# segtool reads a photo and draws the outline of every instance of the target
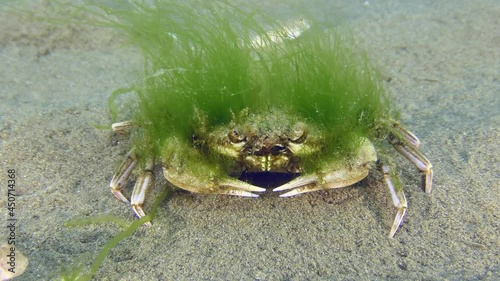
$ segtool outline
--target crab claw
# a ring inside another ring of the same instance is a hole
[[[319,177],[315,175],[311,175],[307,176],[302,176],[295,179],[272,190],[275,192],[287,190],[294,189],[286,193],[280,195],[280,197],[289,197],[304,193],[322,189],[317,183],[319,179]]]
[[[251,193],[254,192],[263,192],[267,189],[255,186],[242,181],[230,178],[229,178],[217,183],[222,187],[220,194],[224,194],[231,195],[247,197],[259,197],[258,195]]]
[[[302,176],[297,178],[281,186],[274,189],[273,191],[279,191],[293,189],[290,191],[279,196],[282,197],[289,197],[318,190],[339,188],[349,186],[364,179],[368,175],[369,169],[369,165],[365,166],[360,166],[357,168],[346,168],[333,171],[323,175],[313,174],[314,175]]]
[[[257,197],[259,196],[251,192],[264,192],[266,189],[255,186],[239,180],[228,177],[220,179],[216,179],[208,176],[203,178],[194,176],[181,169],[170,169],[163,167],[164,175],[167,180],[174,185],[185,190],[197,193],[214,194],[222,194],[249,197]]]
[[[327,164],[316,174],[304,175],[297,178],[285,184],[274,189],[273,191],[291,190],[288,192],[280,195],[280,197],[288,197],[319,190],[339,188],[349,186],[362,180],[367,176],[371,166],[377,159],[375,148],[368,140],[365,139],[356,156],[349,161],[352,163],[337,163],[335,162]]]

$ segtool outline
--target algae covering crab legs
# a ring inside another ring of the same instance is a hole
[[[379,73],[369,62],[365,54],[356,48],[351,38],[334,28],[309,18],[289,22],[277,20],[267,12],[249,7],[236,7],[225,1],[188,1],[159,0],[150,5],[138,0],[126,9],[95,4],[104,11],[102,17],[107,24],[123,30],[144,55],[145,64],[142,78],[130,88],[137,93],[137,101],[131,110],[133,120],[113,124],[113,130],[122,131],[130,129],[133,147],[111,181],[111,190],[120,201],[128,202],[122,191],[132,173],[138,173],[130,202],[139,218],[145,215],[142,208],[147,190],[152,183],[154,164],[162,164],[164,177],[173,185],[192,192],[256,197],[266,189],[239,179],[243,173],[295,173],[296,178],[274,189],[282,198],[319,190],[349,186],[364,179],[376,167],[381,171],[397,213],[389,234],[392,238],[403,221],[407,205],[401,182],[395,173],[390,154],[385,147],[391,145],[417,167],[425,176],[425,192],[432,192],[432,165],[420,151],[418,137],[397,123],[397,111],[392,103]]]

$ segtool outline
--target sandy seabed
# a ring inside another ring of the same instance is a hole
[[[421,138],[423,151],[433,163],[435,175],[434,189],[431,194],[423,193],[419,172],[401,156],[397,157],[409,205],[405,222],[393,240],[386,237],[394,215],[389,196],[376,171],[368,178],[352,187],[283,199],[268,191],[259,199],[198,195],[178,190],[162,203],[152,228],[142,228],[114,248],[96,275],[95,280],[455,280],[500,280],[500,185],[500,30],[500,5],[498,1],[430,1],[409,1],[359,1],[344,8],[347,23],[360,43],[387,78],[389,88],[402,112],[401,121]],[[120,37],[109,30],[71,25],[55,26],[34,22],[7,11],[6,5],[0,4],[0,187],[1,219],[7,224],[7,169],[16,169],[16,240],[18,247],[29,259],[27,271],[16,280],[54,280],[65,267],[81,263],[85,266],[120,229],[112,224],[67,228],[62,223],[72,218],[111,214],[132,222],[135,218],[130,207],[117,201],[109,191],[108,182],[130,146],[128,141],[112,135],[109,131],[96,129],[93,125],[111,123],[106,100],[114,89],[128,85],[131,74],[141,62],[137,52],[121,46]],[[325,11],[341,4],[330,1],[315,1],[312,8]],[[153,195],[167,185],[157,168]],[[44,13],[45,0],[33,3],[37,13]],[[1,230],[0,238],[7,239],[7,230]]]

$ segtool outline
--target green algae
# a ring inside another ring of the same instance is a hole
[[[189,1],[157,0],[152,2],[134,1],[126,5],[119,1],[108,1],[104,4],[92,2],[78,9],[98,16],[101,20],[94,24],[109,26],[127,35],[127,42],[141,51],[144,57],[143,75],[130,87],[116,90],[108,100],[113,122],[119,118],[114,102],[119,95],[132,91],[137,93],[137,102],[130,108],[134,121],[143,131],[133,135],[134,146],[141,154],[142,159],[153,159],[161,155],[163,145],[171,136],[188,143],[200,125],[194,116],[200,111],[206,118],[207,130],[230,124],[233,114],[245,109],[256,114],[264,114],[274,108],[283,109],[291,115],[298,116],[322,129],[325,140],[322,153],[313,156],[305,162],[314,162],[327,156],[331,158],[343,158],[356,151],[363,136],[375,141],[380,133],[374,129],[382,127],[384,120],[392,118],[395,114],[380,74],[371,64],[364,53],[357,48],[351,35],[339,28],[319,23],[313,18],[301,19],[310,26],[300,37],[292,39],[287,31],[288,26],[265,11],[245,5],[236,6],[227,1]]]
[[[73,280],[84,281],[91,280],[92,278],[99,269],[101,265],[105,260],[109,252],[119,244],[123,240],[130,236],[140,227],[144,224],[151,221],[155,218],[159,205],[168,196],[171,191],[169,188],[165,188],[156,198],[152,206],[147,215],[129,224],[120,218],[110,215],[102,215],[93,217],[73,219],[65,222],[65,227],[76,226],[82,226],[105,223],[115,223],[124,229],[117,234],[105,245],[94,259],[87,274],[82,274],[83,270],[81,266],[73,269],[59,278],[65,281]]]

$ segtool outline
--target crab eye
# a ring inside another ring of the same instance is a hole
[[[303,143],[307,137],[306,126],[304,123],[298,122],[293,128],[290,134],[290,136],[289,140],[294,143]]]
[[[286,147],[282,145],[278,144],[274,145],[270,150],[270,151],[272,155],[276,155],[280,153],[282,151],[286,149]]]
[[[242,134],[238,134],[240,133],[235,129],[234,130],[230,130],[229,134],[228,132],[228,137],[231,142],[233,143],[237,143],[242,142],[245,138],[246,137]]]

